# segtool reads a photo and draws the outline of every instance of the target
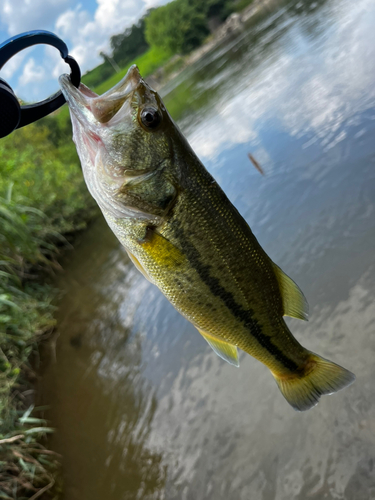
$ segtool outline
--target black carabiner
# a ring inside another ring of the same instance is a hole
[[[9,84],[0,78],[0,138],[9,134],[15,129],[20,128],[48,115],[63,105],[66,101],[61,91],[59,91],[46,99],[35,104],[20,106],[19,102]],[[70,78],[74,86],[78,87],[80,82],[81,74],[78,64],[72,57],[68,55],[68,49],[65,43],[59,38],[51,32],[39,30],[35,30],[18,35],[7,40],[0,45],[0,70],[9,59],[22,50],[28,47],[38,44],[45,44],[53,46],[60,51],[61,56],[71,69]]]

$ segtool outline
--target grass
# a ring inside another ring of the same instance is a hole
[[[38,498],[43,492],[45,499],[55,489],[55,478],[59,462],[56,456],[39,443],[50,430],[47,423],[38,417],[38,409],[34,408],[30,397],[33,377],[30,358],[37,349],[37,342],[50,334],[55,326],[53,300],[56,292],[45,283],[45,276],[59,270],[58,257],[62,249],[68,247],[67,236],[75,231],[84,228],[87,222],[95,213],[94,204],[85,187],[73,143],[65,141],[65,135],[71,132],[58,128],[57,122],[50,118],[39,124],[33,124],[0,141],[0,386],[0,499]]]
[[[239,0],[233,4],[233,10],[236,12],[240,12],[251,4],[252,4],[254,0]]]
[[[147,52],[131,61],[130,61],[128,66],[105,81],[101,84],[93,88],[96,93],[101,94],[105,92],[111,88],[124,77],[128,69],[132,64],[136,64],[138,67],[142,76],[147,77],[168,61],[171,57],[171,55],[168,51],[154,48],[150,48]]]
[[[82,80],[89,88],[93,88],[113,75],[115,71],[108,61],[104,61],[104,62],[86,73],[86,74],[82,76]]]

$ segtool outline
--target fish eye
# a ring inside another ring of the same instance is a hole
[[[155,129],[160,123],[162,118],[161,115],[158,110],[152,107],[147,107],[142,110],[141,115],[141,119],[142,123],[146,128],[151,129]]]

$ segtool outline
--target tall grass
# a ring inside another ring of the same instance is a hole
[[[53,471],[57,469],[57,461],[53,460],[46,464],[45,450],[36,442],[49,430],[44,422],[34,416],[30,417],[31,410],[26,415],[25,403],[29,402],[25,394],[29,387],[27,376],[30,371],[29,357],[35,348],[37,340],[52,329],[55,323],[51,301],[53,295],[49,287],[43,285],[36,280],[35,266],[48,266],[48,255],[53,256],[53,244],[47,236],[49,224],[41,210],[12,201],[12,190],[10,185],[5,197],[0,197],[0,396],[0,498],[26,498],[54,483]]]
[[[66,235],[84,227],[94,213],[93,203],[84,185],[73,143],[65,141],[66,132],[50,119],[39,125],[31,125],[0,141],[0,476],[0,499],[36,498],[44,492],[51,491],[58,462],[52,452],[43,448],[39,441],[50,430],[46,423],[38,418],[38,409],[33,408],[30,398],[31,355],[36,349],[38,340],[52,331],[55,324],[52,301],[55,292],[45,282],[44,276],[58,268],[58,255],[67,243]]]

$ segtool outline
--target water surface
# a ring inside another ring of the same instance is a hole
[[[310,304],[310,321],[287,320],[293,333],[304,346],[352,370],[358,376],[355,384],[331,397],[323,397],[319,405],[307,413],[295,413],[283,399],[266,367],[242,352],[239,370],[219,359],[200,335],[134,267],[102,219],[92,226],[69,258],[59,284],[65,292],[58,314],[58,338],[51,346],[51,358],[43,370],[42,397],[52,407],[46,416],[57,429],[51,446],[64,456],[65,500],[165,499],[170,500],[280,500],[333,499],[366,500],[375,498],[375,162],[375,3],[371,0],[336,0],[277,4],[240,33],[228,39],[163,89],[164,100],[195,150],[249,224],[267,253],[303,290]],[[248,159],[250,152],[266,172],[263,178]]]

